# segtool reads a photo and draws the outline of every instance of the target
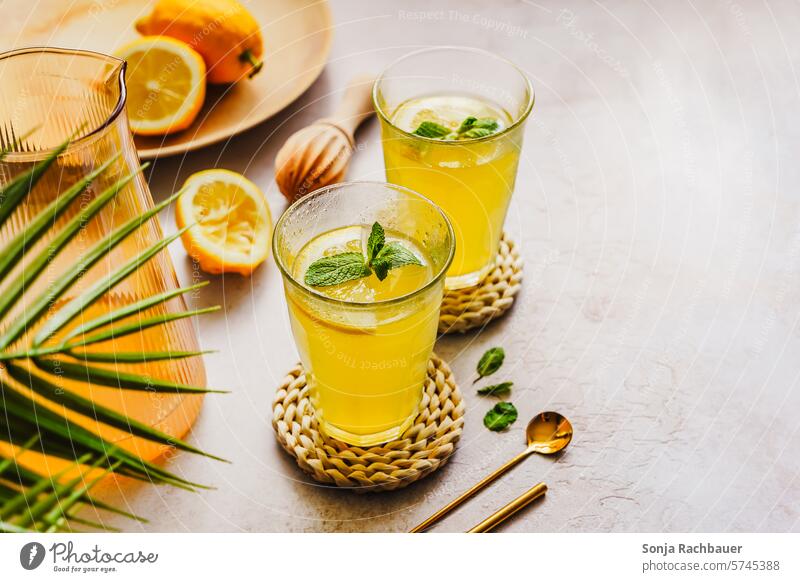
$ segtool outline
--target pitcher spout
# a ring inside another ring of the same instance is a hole
[[[90,51],[40,47],[14,50],[0,54],[0,77],[3,81],[3,91],[0,95],[0,147],[11,156],[22,156],[25,161],[42,157],[63,142],[71,139],[71,148],[78,147],[105,131],[124,115],[126,98],[125,77],[125,62],[115,57]]]

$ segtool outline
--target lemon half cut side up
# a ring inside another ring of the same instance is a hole
[[[136,134],[145,136],[164,135],[184,130],[192,124],[202,107],[206,90],[206,66],[201,56],[188,45],[180,41],[165,36],[153,36],[142,38],[127,44],[114,54],[127,61],[126,79],[127,95],[127,111],[131,129]]]
[[[243,176],[228,170],[215,169],[198,172],[189,177],[184,185],[184,192],[178,199],[176,206],[176,221],[179,228],[192,225],[182,236],[182,241],[189,255],[195,259],[203,271],[212,274],[233,272],[248,275],[269,256],[270,248],[270,238],[273,224],[270,210],[263,192],[252,182]]]

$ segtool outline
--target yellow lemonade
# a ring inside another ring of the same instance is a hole
[[[504,132],[513,122],[513,117],[499,106],[485,99],[459,94],[442,94],[411,99],[402,103],[389,113],[390,123],[383,123],[383,143],[387,180],[414,190],[428,197],[443,209],[452,223],[455,234],[456,250],[453,262],[447,273],[447,288],[457,288],[470,286],[479,282],[491,268],[497,252],[505,218],[513,192],[521,145],[521,133],[516,131]],[[497,128],[491,136],[477,139],[429,139],[412,134],[424,122],[432,122],[456,132],[463,121],[470,117],[496,120]]]
[[[386,244],[398,243],[421,259],[422,265],[411,264],[391,269],[383,281],[373,274],[334,285],[308,288],[332,301],[321,301],[314,294],[287,291],[291,327],[304,365],[316,415],[324,432],[345,442],[365,446],[387,441],[399,436],[410,426],[419,406],[428,361],[436,338],[441,292],[422,293],[408,300],[397,300],[413,294],[428,285],[436,275],[430,258],[420,243],[399,233],[386,229]],[[305,244],[290,266],[292,279],[302,281],[310,265],[318,259],[342,253],[366,253],[369,225],[351,225],[321,233]]]

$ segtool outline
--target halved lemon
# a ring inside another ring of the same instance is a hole
[[[206,67],[202,57],[187,44],[165,36],[149,36],[133,41],[116,52],[117,56],[127,61],[126,77],[127,97],[127,110],[132,132],[141,135],[163,135],[183,130],[190,126],[199,112],[204,100]]]
[[[184,185],[184,192],[178,199],[176,206],[176,221],[179,228],[196,223],[182,235],[182,241],[189,255],[198,261],[201,269],[212,274],[231,272],[248,275],[269,256],[270,238],[273,223],[271,214],[264,194],[255,184],[238,173],[221,169],[214,169],[198,172],[189,177]]]

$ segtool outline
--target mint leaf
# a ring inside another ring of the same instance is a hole
[[[484,424],[489,430],[496,431],[500,431],[506,428],[515,422],[518,416],[518,411],[512,403],[508,402],[499,402],[491,409],[486,414],[483,420]]]
[[[306,284],[310,286],[326,286],[337,285],[344,282],[361,278],[370,274],[370,269],[366,264],[362,253],[349,252],[321,258],[315,261],[308,267],[304,279]]]
[[[476,121],[473,125],[474,128],[488,129],[489,130],[494,131],[498,129],[499,125],[498,121],[492,118],[481,118]]]
[[[495,133],[499,127],[499,123],[495,119],[487,118],[476,119],[473,117],[469,117],[463,121],[459,131],[459,137],[461,138],[474,139],[484,137]],[[467,124],[471,119],[471,122]]]
[[[370,264],[375,258],[384,246],[385,242],[385,232],[381,225],[376,221],[372,226],[371,232],[368,238],[367,245],[367,264]]]
[[[464,133],[466,131],[472,128],[478,120],[475,116],[469,116],[463,120],[460,126],[457,131],[458,134]]]
[[[493,385],[487,386],[478,390],[477,393],[483,396],[499,396],[509,394],[514,383],[509,381]]]
[[[378,279],[382,281],[387,277],[390,269],[390,263],[387,261],[381,259],[377,259],[372,265],[372,269]]]
[[[423,121],[414,132],[414,134],[433,139],[457,140],[460,139],[475,139],[484,137],[495,133],[499,127],[499,123],[496,119],[490,118],[477,118],[473,116],[469,116],[462,121],[459,127],[455,132],[451,132],[448,128],[437,123],[429,121]]]
[[[450,134],[451,133],[449,129],[437,123],[429,121],[423,121],[413,133],[420,136],[433,139],[440,139]]]
[[[372,268],[379,280],[384,280],[388,274],[389,270],[407,265],[417,265],[421,266],[423,264],[415,254],[399,243],[395,242],[390,242],[383,247],[375,259],[372,263]]]
[[[482,128],[473,128],[466,132],[460,136],[467,139],[476,139],[480,138],[485,137],[494,133],[494,131],[488,129]]]
[[[390,242],[381,250],[377,257],[381,261],[388,261],[390,269],[396,268],[412,264],[422,266],[423,264],[419,258],[414,253],[398,242]]]
[[[367,242],[366,257],[357,252],[349,252],[320,258],[312,263],[308,268],[304,278],[306,285],[319,287],[335,285],[368,276],[374,272],[381,282],[388,276],[389,270],[411,264],[424,265],[416,255],[401,244],[396,242],[386,244],[384,228],[376,221],[372,226]]]
[[[479,376],[479,379],[492,374],[500,368],[505,358],[505,353],[503,347],[495,347],[486,351],[480,359],[477,365],[477,372]]]

